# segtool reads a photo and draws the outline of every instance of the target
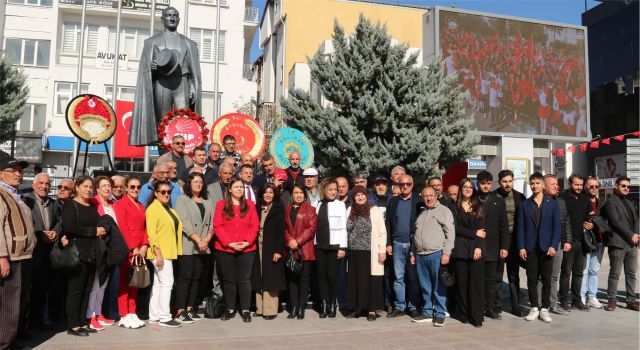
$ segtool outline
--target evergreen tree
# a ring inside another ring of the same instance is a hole
[[[289,90],[289,98],[280,101],[288,125],[306,133],[314,141],[315,160],[321,170],[329,175],[367,173],[388,170],[398,164],[405,166],[418,181],[435,174],[451,162],[463,160],[473,154],[473,147],[480,138],[469,132],[473,125],[473,119],[465,115],[464,102],[466,95],[459,85],[455,76],[447,76],[441,64],[425,67],[417,67],[417,54],[407,55],[407,46],[393,44],[385,28],[379,24],[374,26],[361,15],[353,36],[346,36],[342,27],[336,22],[334,26],[333,43],[335,51],[330,59],[317,53],[309,62],[312,80],[331,104],[325,108],[316,103],[307,92],[299,89]]]
[[[19,120],[22,115],[29,91],[25,83],[26,79],[25,75],[20,71],[14,67],[6,60],[0,59],[0,143],[12,138],[15,133],[15,123]]]

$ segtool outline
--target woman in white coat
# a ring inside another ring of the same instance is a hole
[[[387,234],[384,219],[376,206],[369,206],[367,199],[367,192],[364,187],[358,185],[353,188],[351,193],[354,202],[347,212],[347,226],[349,253],[349,268],[347,276],[347,301],[348,309],[352,311],[346,318],[352,318],[367,315],[367,321],[375,321],[377,316],[375,311],[383,308],[383,286],[384,264],[386,256],[386,242]]]

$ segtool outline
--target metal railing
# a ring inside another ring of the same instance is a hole
[[[246,9],[245,7],[244,21],[248,22],[257,23],[258,23],[259,15],[258,8],[251,7],[247,7]]]

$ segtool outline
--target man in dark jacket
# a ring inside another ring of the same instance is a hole
[[[387,253],[393,260],[395,278],[394,283],[395,301],[393,311],[386,317],[396,317],[404,314],[408,310],[413,318],[418,315],[416,308],[419,303],[419,285],[415,265],[410,265],[411,230],[415,225],[418,207],[423,202],[418,195],[412,193],[413,187],[413,178],[408,175],[404,175],[399,178],[399,184],[402,194],[393,198],[390,202],[386,217],[387,241]],[[407,295],[408,303],[404,300]]]
[[[485,265],[485,316],[494,319],[502,319],[495,307],[496,299],[497,285],[501,284],[502,279],[502,275],[498,276],[498,264],[502,262],[508,255],[510,244],[510,237],[508,227],[508,220],[505,202],[503,198],[491,192],[493,178],[492,174],[487,171],[478,172],[477,178],[479,189],[479,199],[482,204],[485,217],[486,244]]]
[[[574,174],[569,177],[570,188],[559,196],[565,201],[567,207],[572,230],[573,242],[570,251],[566,252],[563,257],[560,279],[560,297],[561,307],[566,310],[569,310],[570,300],[573,307],[583,311],[590,311],[589,307],[582,303],[580,296],[580,291],[582,283],[582,277],[586,259],[585,251],[583,247],[583,229],[589,230],[594,228],[594,224],[588,221],[588,217],[591,212],[591,205],[589,199],[582,193],[584,185],[584,177]],[[571,291],[571,301],[569,294]]]
[[[289,159],[290,166],[284,170],[287,172],[287,179],[285,185],[285,190],[291,192],[293,188],[294,184],[304,187],[304,183],[303,170],[300,166],[301,160],[301,155],[299,151],[293,151],[289,153],[288,161]]]
[[[563,309],[558,306],[558,285],[564,253],[570,251],[572,240],[571,223],[569,219],[567,207],[564,199],[558,197],[559,188],[557,176],[552,174],[547,174],[545,177],[545,185],[544,190],[545,194],[557,202],[560,210],[561,232],[560,246],[556,248],[556,253],[553,258],[553,264],[551,278],[551,297],[550,295],[551,304],[549,312],[560,315],[565,315],[569,312]],[[539,281],[538,286],[539,296],[541,293],[542,283]]]
[[[514,175],[511,170],[507,169],[499,172],[498,176],[499,180],[499,188],[493,192],[504,199],[508,223],[508,231],[510,234],[510,248],[506,259],[507,271],[511,304],[511,313],[518,317],[524,317],[525,314],[520,305],[520,280],[519,275],[521,262],[518,253],[515,232],[517,223],[516,220],[520,203],[525,200],[525,196],[513,188],[513,181]],[[502,304],[502,286],[500,282],[496,287],[497,289],[495,310],[500,312]],[[504,275],[504,262],[502,259],[498,264],[498,270],[497,274],[500,279]]]
[[[624,264],[627,308],[635,311],[639,311],[639,303],[635,292],[638,248],[640,238],[639,233],[639,227],[638,212],[627,198],[629,193],[630,181],[628,177],[622,176],[617,179],[615,193],[606,203],[603,209],[605,215],[613,232],[606,236],[605,240],[608,250],[611,269],[609,273],[607,293],[608,301],[606,311],[614,311],[616,307],[617,288],[619,276],[622,267]]]

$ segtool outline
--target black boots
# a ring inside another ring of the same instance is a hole
[[[297,317],[298,315],[298,307],[293,307],[292,311],[291,312],[287,317],[287,319],[293,319]]]
[[[305,308],[299,308],[298,311],[297,315],[297,319],[300,320],[304,319],[305,313]]]
[[[337,309],[335,302],[333,303],[331,303],[329,307],[328,316],[330,318],[334,318],[336,317]]]
[[[324,301],[322,301],[322,303],[320,307],[319,316],[319,318],[326,318],[329,310],[328,310],[329,308],[326,302]]]

